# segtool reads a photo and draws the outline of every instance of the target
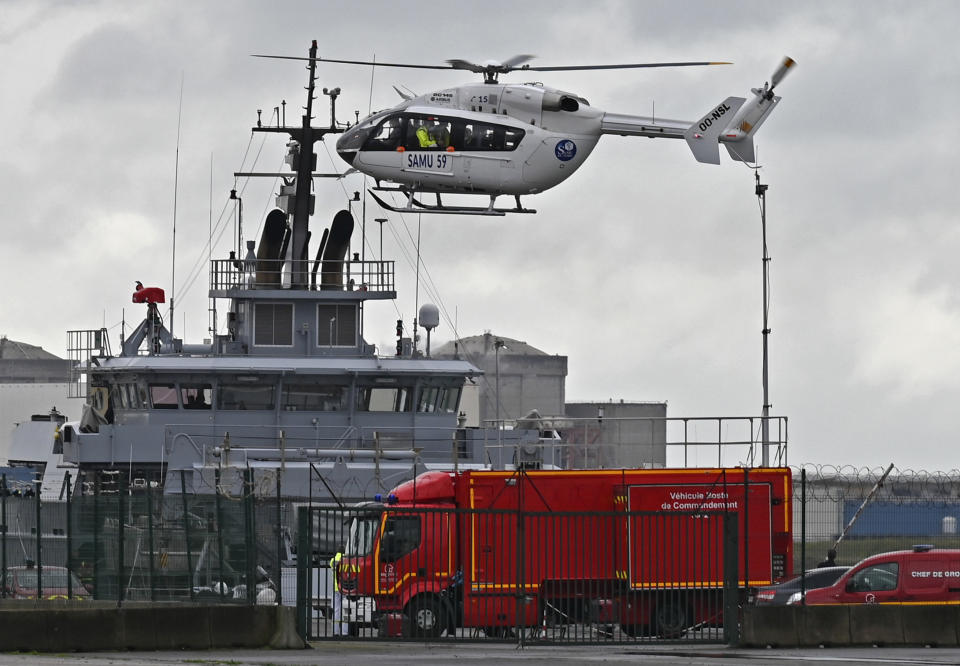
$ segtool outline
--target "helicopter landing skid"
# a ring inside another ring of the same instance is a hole
[[[494,206],[496,195],[490,195],[490,203],[487,207],[477,206],[452,206],[444,205],[440,199],[440,194],[436,192],[437,204],[426,204],[417,199],[413,191],[403,188],[392,188],[376,187],[369,190],[372,197],[382,207],[393,212],[408,213],[451,214],[497,216],[504,216],[508,213],[514,213],[535,214],[536,210],[522,207],[519,200],[519,196],[515,196],[516,202],[516,208],[498,208]],[[406,206],[399,207],[390,205],[374,192],[379,191],[399,192],[407,198]]]

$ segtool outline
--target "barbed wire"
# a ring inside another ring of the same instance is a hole
[[[802,471],[806,471],[805,495],[809,501],[864,499],[884,476],[885,467],[867,467],[806,464],[799,466],[790,466],[793,472],[795,501],[800,501],[802,486]],[[914,503],[920,501],[934,501],[960,504],[960,470],[933,471],[894,467],[877,490],[874,499],[890,503]]]

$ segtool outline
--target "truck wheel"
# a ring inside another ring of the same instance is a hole
[[[411,600],[406,609],[406,614],[409,619],[410,632],[413,637],[422,638],[438,638],[445,627],[447,617],[444,605],[435,597],[431,595],[420,595]]]
[[[641,637],[650,635],[650,631],[648,626],[644,624],[621,624],[620,626],[622,633],[631,638]]]
[[[686,606],[684,602],[679,600],[661,600],[656,609],[655,616],[657,635],[664,638],[678,638],[684,634],[688,626]]]

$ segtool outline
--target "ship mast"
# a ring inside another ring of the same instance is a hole
[[[300,145],[293,164],[296,175],[296,185],[290,233],[290,257],[292,266],[291,289],[309,289],[309,278],[307,247],[309,236],[309,220],[311,213],[313,198],[311,193],[313,177],[317,162],[314,144],[329,133],[341,133],[345,130],[337,125],[335,114],[335,101],[340,92],[339,88],[322,90],[331,100],[331,117],[329,127],[315,128],[312,124],[316,77],[317,40],[313,40],[309,52],[307,100],[301,126],[253,127],[254,132],[286,133]],[[234,175],[277,175],[273,174],[241,174]]]

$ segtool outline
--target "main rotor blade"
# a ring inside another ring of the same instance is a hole
[[[520,54],[503,61],[501,65],[506,68],[511,69],[516,69],[518,65],[528,61],[536,57],[535,55],[525,54]]]
[[[730,62],[719,61],[717,62],[683,62],[661,63],[643,63],[599,65],[559,66],[525,66],[514,68],[519,71],[566,71],[589,70],[606,70],[636,68],[686,67],[693,66],[729,65],[734,63]]]
[[[365,65],[383,67],[393,67],[443,70],[458,69],[449,65],[424,65],[401,63],[378,62],[368,61],[342,60],[317,57],[318,58],[256,54],[250,54],[254,57],[306,61],[326,62],[342,64]]]

